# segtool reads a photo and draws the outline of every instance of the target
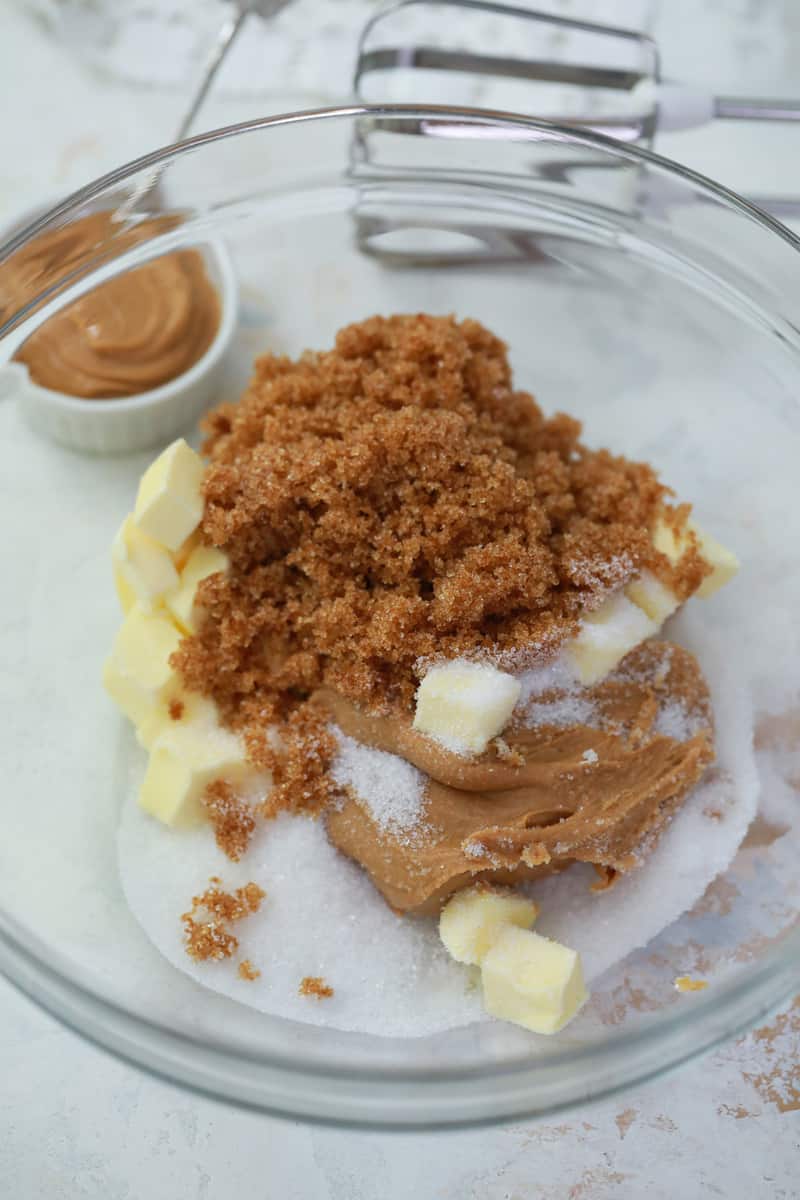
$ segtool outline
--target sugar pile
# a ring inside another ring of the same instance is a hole
[[[560,655],[547,664],[523,671],[520,675],[521,690],[514,715],[528,727],[548,725],[560,728],[578,724],[598,728],[600,719],[595,703],[588,699],[564,656]],[[558,698],[540,699],[542,695],[552,691],[558,691]]]
[[[337,783],[354,791],[362,800],[376,824],[383,830],[398,838],[420,832],[420,823],[423,812],[425,777],[417,768],[398,756],[360,744],[337,730],[340,749],[331,772]]]
[[[126,800],[118,838],[121,879],[129,905],[153,943],[178,968],[211,989],[266,1013],[348,1030],[392,1036],[420,1036],[484,1019],[473,971],[450,961],[440,944],[434,920],[395,917],[359,868],[331,848],[321,822],[285,815],[271,823],[262,823],[244,859],[235,865],[221,854],[207,826],[185,834],[166,830],[139,810],[133,786]],[[607,892],[590,892],[595,873],[580,866],[531,887],[543,910],[536,927],[581,951],[588,980],[592,980],[648,942],[700,898],[708,883],[729,865],[753,815],[758,791],[751,745],[751,717],[747,693],[731,674],[731,657],[705,628],[701,661],[711,685],[718,725],[718,764],[673,821],[641,872],[632,873]],[[179,916],[214,874],[229,889],[253,880],[268,892],[261,910],[236,927],[240,953],[229,961],[196,964],[184,953]],[[378,823],[410,832],[423,815],[419,772],[394,756],[362,747],[342,736],[337,774],[363,795]],[[336,993],[329,1001],[297,996],[301,978],[320,974]],[[247,957],[262,974],[253,982],[239,979],[235,965]],[[543,677],[527,681],[529,698],[554,682]],[[694,640],[691,618],[687,619],[686,641]]]
[[[360,868],[340,855],[328,842],[321,821],[283,814],[270,824],[262,822],[243,861],[233,864],[219,850],[208,826],[178,834],[164,829],[140,810],[132,792],[124,807],[118,843],[122,884],[129,906],[158,950],[179,969],[206,986],[262,1011],[314,1024],[379,1034],[406,1036],[422,1035],[480,1019],[481,1001],[465,972],[450,961],[441,945],[434,922],[412,922],[393,915]],[[218,875],[227,890],[255,880],[267,893],[260,910],[234,927],[241,944],[236,957],[220,962],[193,963],[183,949],[180,915],[212,875]],[[334,990],[333,998],[321,1000],[297,995],[301,979],[320,975]],[[253,982],[238,978],[236,963],[247,957],[262,974]]]

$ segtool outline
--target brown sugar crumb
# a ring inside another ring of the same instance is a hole
[[[184,703],[178,699],[173,699],[169,702],[168,709],[169,718],[174,721],[178,721],[182,719],[185,709]]]
[[[203,908],[214,917],[228,921],[236,921],[258,911],[266,894],[255,882],[250,882],[231,893],[222,890],[218,876],[210,879],[211,886],[199,896],[192,897],[192,910]]]
[[[276,751],[267,743],[259,729],[247,731],[245,736],[249,757],[262,768],[271,771],[274,786],[260,807],[263,815],[269,818],[284,810],[321,811],[337,794],[337,787],[327,771],[337,751],[337,743],[329,729],[329,716],[307,705],[294,711],[288,717],[281,731],[282,746]]]
[[[650,467],[580,444],[580,423],[561,413],[547,419],[527,392],[514,390],[505,344],[476,321],[420,315],[372,318],[341,330],[331,351],[304,354],[296,361],[268,354],[256,361],[254,377],[238,403],[223,404],[206,418],[203,540],[226,551],[232,568],[200,583],[198,598],[205,617],[195,635],[185,638],[171,660],[189,688],[213,697],[226,723],[243,732],[251,761],[273,773],[275,784],[264,815],[287,809],[321,810],[335,794],[327,773],[336,745],[308,700],[324,684],[368,712],[411,711],[421,663],[435,657],[484,656],[523,667],[549,657],[576,630],[578,618],[646,566],[684,595],[707,569],[690,552],[676,569],[652,546],[651,531],[658,518],[670,517],[669,494]],[[270,723],[278,728],[283,745],[277,750],[264,731]]]
[[[214,920],[198,921],[189,913],[184,913],[181,919],[184,925],[184,941],[187,954],[196,961],[220,960],[230,958],[238,948],[238,939],[226,929],[222,922]]]
[[[524,756],[518,750],[512,749],[504,739],[498,736],[494,739],[491,745],[498,760],[509,766],[523,766],[525,761]]]
[[[261,977],[261,971],[254,967],[249,959],[244,959],[239,963],[238,970],[238,974],[241,979],[248,981],[254,981]]]
[[[297,993],[302,996],[312,996],[318,999],[331,998],[334,994],[334,989],[327,984],[322,977],[317,977],[307,976],[302,979]]]
[[[232,861],[239,861],[247,849],[254,831],[256,823],[250,806],[237,796],[230,784],[221,779],[212,782],[208,785],[202,798],[202,802],[208,813],[213,826],[217,845]]]
[[[232,957],[239,945],[238,939],[227,927],[227,923],[240,920],[258,910],[266,893],[252,881],[230,894],[221,889],[219,877],[214,876],[209,880],[210,886],[201,894],[192,898],[192,909],[181,916],[184,929],[184,943],[187,954],[197,961],[220,960]],[[205,910],[205,915],[198,919],[197,915],[200,910]]]

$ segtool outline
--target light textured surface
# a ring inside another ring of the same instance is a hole
[[[200,1200],[242,1195],[267,1200],[401,1200],[605,1200],[609,1197],[767,1197],[784,1200],[800,1196],[797,1165],[800,1146],[800,1004],[766,1019],[759,1030],[651,1085],[561,1117],[487,1132],[407,1137],[344,1134],[269,1120],[200,1100],[143,1075],[82,1043],[0,982],[0,1196],[14,1200],[162,1200]],[[168,138],[181,104],[178,94],[113,87],[78,70],[23,14],[17,0],[0,0],[0,73],[7,94],[20,100],[0,129],[0,219],[41,197],[65,191]],[[800,77],[800,10],[793,0],[719,0],[700,9],[694,0],[669,0],[659,25],[665,73],[733,90],[791,95]],[[662,148],[735,187],[800,195],[800,157],[796,152],[796,131],[731,125],[663,139]],[[216,102],[208,112],[208,125],[252,114],[255,106]]]

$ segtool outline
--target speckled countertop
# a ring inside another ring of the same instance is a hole
[[[83,1043],[0,981],[0,1196],[12,1200],[140,1200],[247,1197],[256,1200],[497,1200],[590,1200],[687,1197],[800,1198],[800,997],[743,1038],[642,1088],[560,1117],[485,1131],[420,1136],[346,1133],[281,1122],[223,1107],[147,1077]],[[167,139],[181,109],[181,93],[117,84],[76,63],[52,39],[20,0],[0,0],[0,71],[7,108],[0,129],[0,221],[39,198],[68,190]],[[800,4],[792,0],[664,0],[654,21],[669,75],[731,91],[800,95]],[[800,129],[728,125],[662,138],[658,148],[742,190],[800,196]],[[293,105],[299,97],[228,96],[210,102],[203,122],[210,126]],[[625,5],[607,0],[609,21]],[[561,0],[564,11],[580,11],[579,1]]]

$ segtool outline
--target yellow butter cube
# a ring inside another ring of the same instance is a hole
[[[204,721],[177,727],[163,734],[154,744],[139,795],[140,807],[167,825],[187,827],[199,822],[203,818],[202,797],[207,785],[218,779],[224,779],[234,785],[246,783],[254,774],[253,769],[246,761],[242,744],[236,736],[221,728],[210,728]]]
[[[663,521],[658,522],[653,532],[653,543],[656,549],[665,555],[673,565],[678,563],[691,544],[691,534],[695,535],[698,552],[713,570],[703,581],[696,593],[703,598],[708,598],[733,578],[740,568],[739,560],[734,554],[690,519],[678,532],[669,524]]]
[[[175,674],[169,664],[169,658],[179,646],[182,635],[172,621],[165,615],[147,613],[136,605],[129,612],[118,631],[112,647],[112,657],[120,668],[143,687],[158,692]]]
[[[175,567],[179,574],[182,572],[191,554],[196,547],[201,544],[201,537],[200,530],[198,527],[186,540],[172,556]]]
[[[179,723],[204,722],[211,728],[219,721],[214,702],[196,693],[185,690],[178,675],[172,672],[163,686],[155,690],[144,686],[122,670],[111,655],[103,665],[103,681],[106,691],[135,727],[137,739],[145,749],[150,749],[159,737],[173,728]]]
[[[144,748],[151,749],[157,740],[163,735],[178,727],[191,724],[197,726],[204,724],[210,729],[214,729],[218,724],[218,715],[216,706],[212,700],[197,693],[185,690],[176,675],[174,688],[170,685],[162,692],[145,717],[136,722],[137,739]]]
[[[458,892],[444,907],[440,916],[439,933],[445,948],[456,961],[471,964],[480,964],[504,925],[510,924],[527,929],[532,926],[538,913],[538,907],[530,900],[509,890],[498,891],[479,886]]]
[[[204,469],[202,460],[183,439],[177,439],[147,469],[140,482],[133,516],[140,529],[170,550],[177,551],[198,526],[203,514],[203,502],[200,490]]]
[[[584,616],[578,636],[566,647],[567,658],[580,681],[587,686],[596,683],[614,669],[627,653],[658,630],[659,623],[651,619],[645,612],[619,591],[606,600],[599,609]]]
[[[625,593],[631,601],[660,626],[676,611],[680,603],[676,595],[650,571],[644,570],[641,575],[626,586]]]
[[[522,929],[513,925],[506,925],[500,931],[493,945],[484,957],[481,969],[484,1004],[488,1012],[499,1018],[513,1022],[538,1033],[552,1034],[564,1027],[577,1013],[588,997],[584,982],[580,958],[576,952],[531,930]]]
[[[140,743],[148,748],[164,724],[170,720],[169,707],[173,701],[188,702],[188,696],[179,677],[169,664],[169,657],[180,643],[181,634],[166,616],[145,613],[137,606],[133,606],[118,632],[110,655],[103,666],[103,683],[108,693],[122,711],[135,725]]]
[[[136,597],[135,593],[130,585],[119,570],[115,566],[113,571],[115,588],[121,609],[124,615],[128,613],[132,607],[136,604]]]
[[[104,662],[102,676],[104,687],[111,698],[130,721],[138,727],[150,717],[155,702],[152,690],[144,687],[120,668],[111,655]]]
[[[705,577],[696,594],[702,598],[708,598],[733,578],[740,568],[740,563],[736,555],[707,533],[693,526],[699,541],[700,553],[712,568],[711,574]]]
[[[652,539],[653,545],[657,551],[665,555],[673,565],[677,564],[691,544],[690,533],[690,523],[688,522],[676,530],[673,525],[659,518],[652,532]]]
[[[478,754],[483,752],[492,738],[501,732],[509,719],[521,692],[521,684],[516,678],[489,665],[458,660],[428,670],[417,692],[414,728],[438,741],[457,754]]]
[[[149,611],[160,601],[164,594],[178,586],[178,575],[169,553],[158,543],[136,526],[132,516],[128,516],[115,537],[112,546],[112,561],[115,583],[122,608],[127,613],[135,602],[145,611]]]
[[[181,627],[188,632],[194,632],[195,626],[193,614],[196,591],[199,584],[202,580],[213,574],[226,571],[229,565],[229,558],[217,548],[199,545],[190,554],[181,573],[177,587],[165,597],[166,604],[175,619]]]

